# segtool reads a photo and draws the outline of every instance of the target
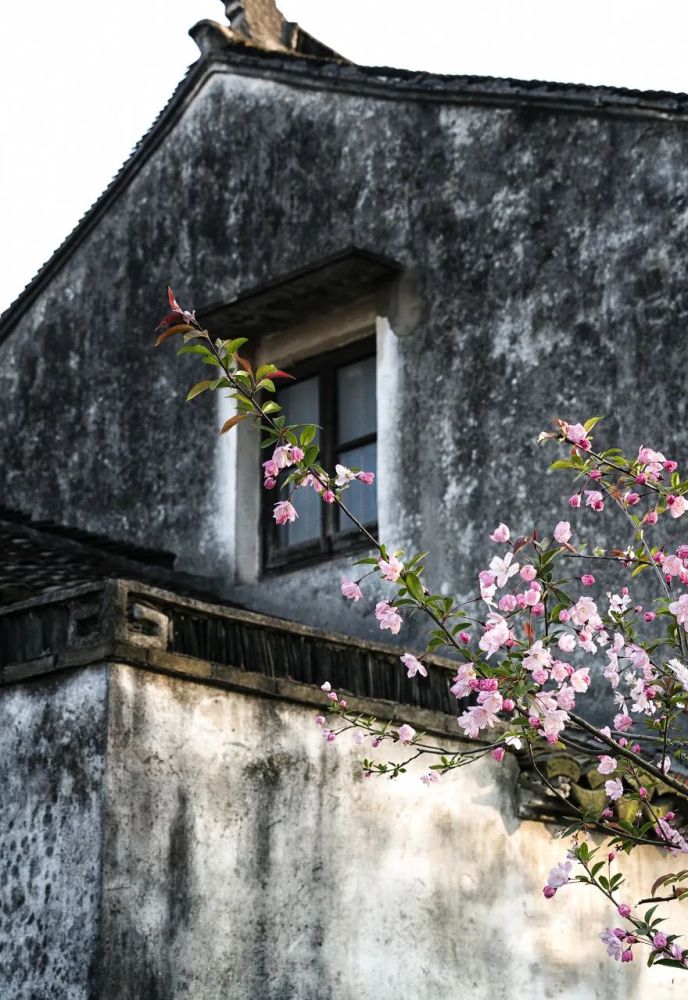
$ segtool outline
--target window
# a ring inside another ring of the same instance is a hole
[[[337,463],[377,473],[375,337],[371,337],[290,368],[297,380],[280,390],[276,396],[288,423],[314,423],[320,427],[315,440],[320,445],[320,463],[331,472]],[[265,569],[278,569],[317,559],[364,544],[360,534],[334,504],[327,504],[310,488],[298,490],[293,499],[299,516],[295,522],[277,528],[272,517],[273,503],[287,496],[278,483],[276,490],[263,492],[263,563]],[[376,481],[371,487],[354,481],[344,495],[344,502],[360,522],[375,528],[377,518]]]

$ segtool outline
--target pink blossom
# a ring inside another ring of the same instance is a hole
[[[346,577],[342,577],[341,584],[341,591],[344,597],[355,602],[364,597],[360,587],[357,583]]]
[[[518,572],[519,567],[518,563],[512,563],[513,554],[508,551],[503,560],[496,556],[490,562],[489,569],[495,578],[494,582],[498,588],[504,587],[511,576]]]
[[[605,945],[607,945],[607,954],[618,962],[621,958],[622,952],[622,945],[620,940],[611,928],[606,928],[600,936],[600,938]]]
[[[628,506],[632,506],[637,505],[640,500],[640,496],[637,492],[626,492],[624,498]]]
[[[684,690],[688,691],[688,668],[677,659],[673,659],[668,661],[667,665],[684,689]]]
[[[663,932],[659,932],[652,938],[653,947],[658,950],[663,950],[666,946],[668,942],[667,936]]]
[[[621,963],[625,963],[633,961],[633,954],[631,948],[626,948],[628,949],[624,950],[621,956]]]
[[[426,787],[432,784],[439,782],[439,777],[437,773],[433,771],[429,771],[420,776],[420,779]]]
[[[325,723],[326,719],[323,715],[319,715],[315,717],[315,724],[319,726],[323,726]]]
[[[465,713],[457,719],[459,725],[464,731],[469,738],[477,738],[482,728],[492,727],[499,722],[497,715],[482,705],[476,705],[469,707]]]
[[[294,522],[299,515],[293,506],[289,501],[279,501],[274,505],[273,516],[277,524],[281,526],[289,522]]]
[[[340,487],[353,480],[356,478],[355,474],[348,468],[340,464],[336,464],[335,469],[336,475],[335,484]]]
[[[602,511],[604,507],[603,495],[599,491],[585,490],[586,496],[586,506],[592,507],[596,511]]]
[[[587,433],[583,425],[579,423],[574,425],[566,424],[565,433],[567,440],[578,447],[582,450],[586,451],[590,450],[591,446],[590,442],[587,437]]]
[[[576,642],[575,637],[571,634],[565,633],[560,636],[557,644],[559,649],[564,652],[572,652],[576,647]]]
[[[657,511],[653,510],[646,513],[643,519],[644,523],[651,525],[657,523],[658,517]]]
[[[660,452],[655,451],[645,446],[640,446],[637,461],[640,465],[660,465],[666,461],[665,456]]]
[[[552,657],[548,650],[544,648],[542,640],[537,640],[532,646],[523,660],[523,665],[526,670],[533,671],[541,669],[548,669],[552,663]]]
[[[402,623],[401,617],[395,608],[393,608],[387,601],[382,601],[377,603],[375,611],[375,615],[380,624],[380,630],[389,629],[393,635],[398,634]]]
[[[571,667],[563,661],[557,659],[553,662],[551,670],[551,676],[553,680],[559,683],[567,679],[573,672],[573,668]]]
[[[605,788],[605,795],[613,801],[619,800],[623,793],[623,786],[622,781],[618,778],[606,781],[604,786]]]
[[[683,569],[683,561],[676,555],[667,555],[662,564],[662,568],[663,572],[671,577],[679,575]]]
[[[590,685],[591,683],[591,679],[590,674],[587,668],[580,668],[571,674],[570,681],[573,688],[577,693],[585,693]]]
[[[585,595],[580,597],[576,603],[570,610],[571,620],[579,627],[584,625],[589,622],[592,627],[596,627],[600,622],[597,606],[591,597]]]
[[[496,747],[491,751],[491,755],[494,760],[501,763],[503,761],[505,754],[505,747]]]
[[[302,449],[295,445],[291,447],[291,456],[292,463],[296,463],[302,461],[304,457],[304,453]]]
[[[614,728],[619,731],[626,732],[630,729],[633,724],[632,718],[626,714],[620,713],[614,716]]]
[[[572,867],[572,863],[569,859],[554,866],[550,871],[548,875],[546,885],[555,890],[567,884],[570,880],[570,874]]]
[[[670,474],[676,471],[678,467],[678,462],[671,460],[665,460],[663,464],[663,468]]]
[[[554,537],[557,542],[561,544],[567,543],[571,536],[571,529],[569,521],[559,521],[555,527],[554,532]]]
[[[556,742],[560,734],[563,730],[569,718],[567,712],[561,709],[554,709],[543,712],[542,727],[539,731],[539,734],[545,736],[548,742],[552,743]]]
[[[274,489],[276,485],[276,479],[269,477],[264,478],[264,488],[268,490]]]
[[[423,677],[427,677],[427,670],[423,663],[411,654],[407,653],[400,657],[401,661],[407,669],[407,677],[412,678],[419,674]]]
[[[273,453],[272,460],[280,470],[293,464],[290,452],[290,445],[277,447]]]
[[[562,685],[556,695],[557,707],[567,712],[572,711],[575,707],[575,694],[573,688],[568,685]]]
[[[669,604],[669,611],[676,617],[678,624],[683,624],[686,631],[688,631],[688,594],[682,594],[678,600]]]
[[[569,498],[568,503],[571,508],[580,508],[581,504],[581,495],[578,493],[573,495]]]
[[[263,463],[264,473],[265,477],[275,478],[279,475],[280,468],[277,463],[274,459],[270,459]]]
[[[561,623],[565,623],[570,620],[571,616],[568,610],[562,609],[559,613],[558,619]]]
[[[535,568],[532,564],[525,564],[520,571],[520,576],[524,581],[529,582],[533,581],[536,578],[537,572]]]
[[[416,735],[416,732],[414,728],[407,724],[403,724],[398,731],[399,741],[403,744],[408,744],[412,742]]]
[[[487,659],[509,640],[509,631],[507,622],[499,616],[497,616],[489,621],[491,627],[486,629],[479,641],[479,645],[480,649],[487,653]]]
[[[650,623],[655,620],[656,616],[657,615],[653,612],[646,612],[644,615],[644,621]]]
[[[459,633],[459,638],[461,642],[465,644],[469,643],[470,639],[470,634],[464,630]]]
[[[372,485],[374,481],[375,475],[373,472],[369,472],[361,471],[355,476],[359,481],[366,485]]]
[[[585,586],[590,586],[594,585],[596,581],[594,576],[591,574],[583,574],[581,577],[581,583]]]
[[[605,775],[613,773],[618,767],[618,763],[616,759],[608,755],[600,755],[600,763],[597,768],[598,772]]]
[[[540,596],[540,592],[538,588],[532,585],[525,593],[523,596],[525,605],[532,607],[539,602]]]
[[[462,664],[458,669],[456,676],[453,679],[454,683],[450,689],[451,693],[458,699],[466,697],[469,695],[472,689],[471,682],[475,680],[476,675],[472,664]]]
[[[532,607],[532,614],[537,617],[541,617],[545,611],[545,605],[541,602],[536,602]]]
[[[377,563],[384,579],[390,582],[396,582],[404,568],[403,563],[398,560],[393,554],[388,561],[381,559]]]
[[[627,904],[621,904],[617,907],[617,911],[621,917],[625,919],[629,917],[632,911],[630,906]]]
[[[514,710],[515,706],[515,702],[510,698],[503,699],[502,708],[504,712],[510,712]]]
[[[675,496],[671,495],[667,497],[667,503],[671,517],[673,518],[677,518],[683,515],[688,507],[688,503],[684,496]]]
[[[490,536],[491,540],[498,543],[505,543],[509,541],[510,537],[510,530],[505,524],[501,523],[499,525]]]
[[[498,603],[498,607],[501,612],[508,613],[512,612],[517,607],[517,600],[515,595],[511,594],[505,594],[500,599]]]
[[[335,502],[336,498],[335,494],[331,490],[327,490],[322,493],[322,498],[325,503],[331,504]]]
[[[588,474],[589,478],[594,481],[600,480],[602,477],[602,473],[598,468],[591,470]]]

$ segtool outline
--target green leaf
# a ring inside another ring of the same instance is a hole
[[[259,367],[256,372],[256,379],[260,381],[263,377],[268,375],[277,370],[276,366],[272,364],[266,364]]]
[[[578,469],[579,467],[578,463],[571,460],[566,460],[560,459],[550,464],[549,468],[550,470],[571,469]]]
[[[213,380],[204,380],[195,384],[189,391],[187,397],[187,401],[191,400],[207,389],[213,384]]]
[[[234,355],[239,348],[248,342],[248,338],[239,337],[233,340],[225,340],[222,345],[228,355]]]
[[[584,422],[584,428],[587,433],[592,430],[598,422],[605,418],[600,416],[590,418]]]
[[[312,465],[316,460],[318,455],[319,449],[317,445],[311,445],[305,449],[304,454],[304,463],[308,466]]]
[[[211,355],[212,353],[208,348],[203,345],[192,344],[192,345],[187,344],[181,347],[176,351],[176,355],[179,356],[186,354],[194,354]]]
[[[313,440],[315,436],[315,425],[309,425],[305,427],[300,436],[300,441],[301,447],[305,449]]]
[[[417,575],[413,573],[409,572],[405,573],[403,578],[406,585],[411,596],[421,603],[425,603],[425,597],[422,585]]]

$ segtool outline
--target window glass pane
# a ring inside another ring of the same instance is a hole
[[[321,532],[321,513],[322,501],[311,487],[298,489],[291,500],[299,515],[296,521],[277,528],[277,548],[283,548],[319,539]],[[319,394],[318,377],[314,376],[281,389],[277,395],[277,400],[283,408],[282,412],[288,424],[319,423]],[[274,494],[274,502],[287,498],[287,491],[275,489]],[[290,469],[281,474],[278,484],[280,487]]]
[[[292,502],[298,514],[296,521],[276,527],[278,548],[281,548],[319,539],[321,531],[321,509],[323,502],[311,487],[298,488],[292,497]],[[287,491],[280,491],[279,496],[275,490],[275,501],[287,498]]]
[[[340,367],[337,371],[337,442],[342,444],[376,432],[375,358],[373,357]]]
[[[307,379],[300,380],[291,385],[280,390],[276,397],[288,424],[304,424],[309,423],[320,424],[318,376],[313,376]]]
[[[344,492],[342,499],[347,508],[364,524],[373,523],[377,518],[377,505],[376,501],[377,479],[369,486],[357,481],[352,483],[348,490]],[[375,442],[364,446],[339,452],[337,462],[350,468],[354,467],[377,474],[377,468],[376,457],[377,447]],[[338,529],[343,531],[356,530],[351,521],[338,509]]]

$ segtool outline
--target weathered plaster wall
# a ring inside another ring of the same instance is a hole
[[[106,671],[90,670],[49,680],[40,680],[0,690],[0,998],[11,1000],[90,1000],[94,981],[96,950],[100,926],[102,828],[106,730]]]
[[[173,130],[22,320],[0,355],[0,393],[12,401],[0,435],[4,503],[54,520],[177,552],[184,567],[209,572],[228,582],[231,555],[216,500],[226,480],[215,433],[216,413],[211,398],[184,404],[183,393],[196,369],[169,349],[153,353],[149,331],[160,313],[163,287],[171,280],[182,301],[198,305],[221,299],[354,243],[419,268],[424,300],[423,320],[415,334],[390,340],[381,370],[394,378],[381,381],[382,520],[388,542],[432,550],[431,575],[435,587],[462,591],[483,554],[487,531],[501,518],[523,529],[556,519],[563,478],[540,476],[548,459],[532,443],[551,418],[607,413],[609,440],[656,444],[681,459],[687,452],[684,331],[688,307],[683,261],[688,218],[687,127],[681,120],[635,119],[532,108],[506,109],[378,98],[310,89],[225,72],[212,76]],[[349,632],[372,630],[361,609],[343,609],[330,568],[308,569],[235,595],[256,607]],[[403,504],[394,500],[401,484],[406,483]]]
[[[311,708],[246,696],[117,666],[111,678],[107,784],[108,807],[104,875],[103,1000],[196,1000],[390,1000],[402,996],[432,1000],[512,1000],[518,997],[576,1000],[642,1000],[656,993],[669,998],[685,996],[685,984],[669,970],[647,970],[640,959],[628,968],[611,962],[596,934],[616,919],[612,909],[584,890],[570,888],[548,903],[540,892],[547,871],[566,851],[542,825],[513,818],[513,772],[510,765],[479,764],[426,791],[416,771],[397,782],[356,778],[360,750],[346,739],[328,748],[314,724]],[[635,855],[627,870],[637,888],[667,866],[665,858]]]

